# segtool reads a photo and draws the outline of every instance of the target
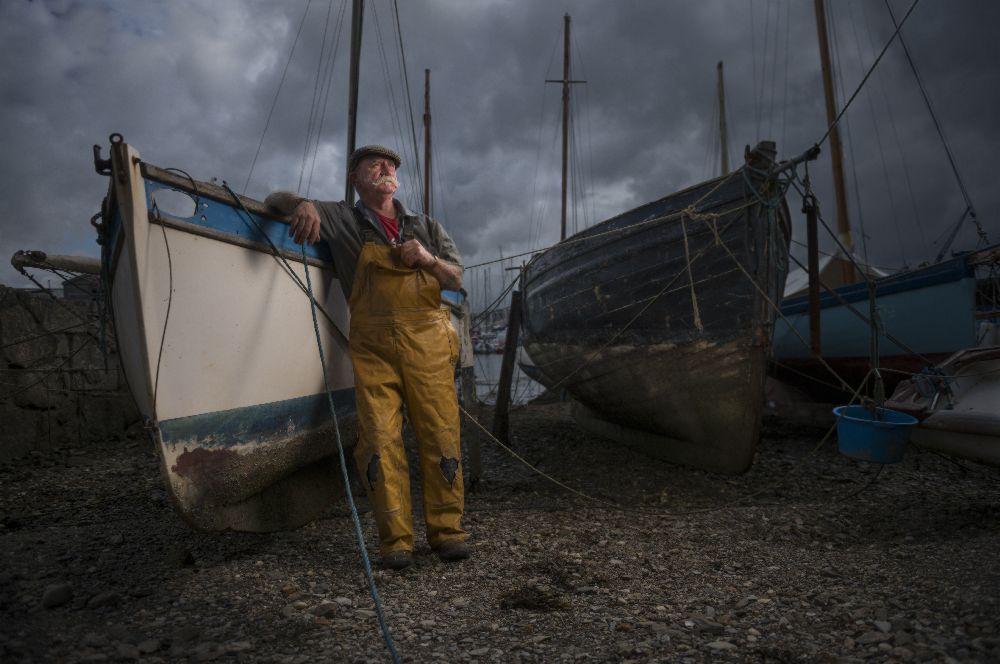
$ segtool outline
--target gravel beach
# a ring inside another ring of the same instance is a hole
[[[535,404],[516,409],[511,416],[512,442],[520,455],[557,480],[602,502],[585,499],[535,474],[489,441],[483,441],[483,478],[467,496],[466,523],[474,557],[462,563],[443,564],[423,544],[411,569],[375,572],[385,616],[403,662],[883,661],[1000,662],[1000,470],[909,449],[903,463],[882,468],[840,456],[833,437],[818,446],[826,430],[767,419],[756,463],[747,475],[729,477],[673,466],[588,436],[573,423],[565,403]],[[285,662],[388,662],[357,552],[350,517],[342,500],[319,520],[297,531],[264,535],[198,533],[186,528],[168,504],[152,446],[142,437],[102,445],[40,453],[0,466],[0,662],[192,661]],[[364,532],[374,558],[374,525],[363,513]]]

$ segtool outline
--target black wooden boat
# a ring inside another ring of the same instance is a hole
[[[522,273],[524,347],[539,370],[546,387],[565,390],[576,400],[578,420],[587,428],[667,461],[733,474],[747,469],[753,460],[760,427],[766,373],[776,313],[773,304],[779,302],[788,269],[790,222],[772,142],[763,142],[747,155],[747,162],[741,169],[641,206],[586,229],[533,258]]]

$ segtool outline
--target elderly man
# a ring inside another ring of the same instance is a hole
[[[441,306],[440,289],[459,290],[463,269],[455,244],[439,224],[425,215],[411,212],[393,197],[398,187],[396,172],[402,161],[397,153],[383,146],[371,145],[356,149],[348,159],[348,179],[361,198],[353,208],[344,202],[315,202],[284,191],[269,195],[265,202],[290,220],[290,235],[298,242],[316,243],[322,239],[329,245],[340,284],[349,300],[351,316],[350,349],[354,369],[359,431],[355,460],[369,496],[378,530],[383,567],[401,569],[411,565],[414,541],[408,467],[402,437],[404,403],[417,440],[423,491],[423,507],[428,543],[445,562],[466,559],[470,552],[460,523],[464,505],[458,408],[453,375],[460,344],[447,309]]]

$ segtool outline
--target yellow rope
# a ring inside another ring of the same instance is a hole
[[[688,510],[663,512],[626,507],[616,503],[589,495],[568,485],[538,468],[494,436],[475,416],[459,406],[460,411],[498,446],[534,473],[569,492],[588,501],[622,512],[664,518],[668,518],[719,511],[735,507],[740,503],[766,492],[770,492],[786,483],[792,475],[787,473],[777,482],[718,506]],[[797,467],[817,453],[822,446],[836,429],[837,425],[836,420],[816,445],[798,461]],[[871,373],[870,369],[849,400],[848,405],[854,404]]]

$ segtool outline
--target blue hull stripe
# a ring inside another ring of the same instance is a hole
[[[923,289],[934,285],[958,281],[965,278],[974,276],[974,270],[964,255],[960,257],[931,266],[880,279],[876,283],[876,297],[882,297],[902,292]],[[862,282],[834,289],[848,303],[868,301],[868,285]],[[808,295],[803,295],[785,300],[781,303],[781,312],[786,316],[808,311]],[[821,289],[820,305],[822,309],[841,305],[839,300],[830,293]]]
[[[193,216],[185,218],[178,217],[189,223],[211,229],[234,237],[259,243],[267,244],[267,240],[248,219],[246,214],[243,210],[204,196],[201,200],[201,209]],[[277,220],[250,213],[264,233],[279,250],[289,251],[297,255],[301,253],[301,245],[295,242],[288,234],[289,225]],[[191,197],[190,193],[156,181],[144,180],[147,206],[152,211],[152,193],[161,189],[172,190]],[[306,256],[326,262],[332,262],[332,258],[326,243],[321,242],[314,245],[306,245]]]
[[[164,444],[197,442],[201,447],[216,448],[252,443],[259,440],[270,439],[287,432],[294,435],[310,431],[332,423],[326,393],[312,395],[286,400],[172,419],[159,422],[159,427]],[[338,418],[355,413],[354,388],[333,391],[333,398]]]

